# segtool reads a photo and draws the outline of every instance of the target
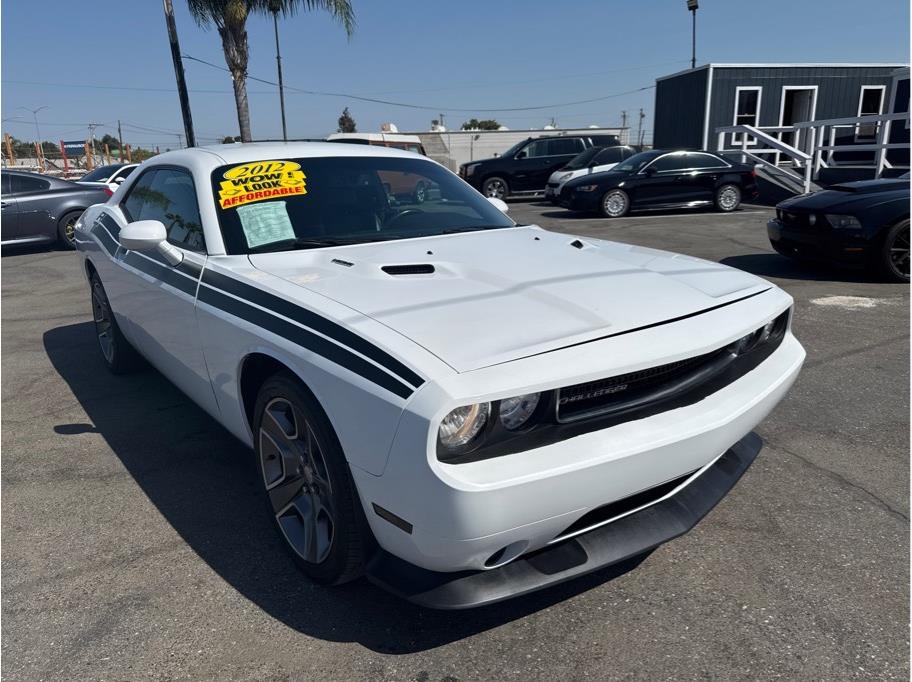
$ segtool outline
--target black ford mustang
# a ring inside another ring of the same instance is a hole
[[[575,211],[597,212],[606,217],[621,217],[631,210],[709,206],[714,205],[718,210],[726,212],[736,210],[743,199],[754,199],[758,193],[754,166],[737,163],[713,153],[702,151],[672,151],[652,150],[634,155],[607,172],[588,175],[568,181],[562,188],[559,199],[560,205]]]
[[[776,217],[767,224],[769,238],[773,248],[781,254],[802,260],[823,260],[846,266],[866,267],[879,272],[890,280],[908,282],[910,274],[910,179],[904,178],[861,181],[834,185],[825,190],[790,198],[777,205]]]

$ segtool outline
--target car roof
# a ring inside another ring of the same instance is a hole
[[[229,144],[204,146],[171,151],[153,157],[146,162],[149,166],[172,163],[197,167],[206,166],[213,168],[228,164],[277,159],[335,157],[345,156],[356,157],[390,157],[413,158],[428,160],[424,155],[388,147],[364,145],[344,145],[337,142],[290,142],[233,143]]]

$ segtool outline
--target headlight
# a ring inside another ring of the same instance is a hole
[[[856,217],[849,215],[841,215],[827,214],[826,218],[832,227],[838,229],[861,229],[862,227],[860,222]]]
[[[469,164],[471,165],[466,165],[464,168],[465,177],[468,177],[472,175],[478,166],[480,164]]]
[[[500,401],[499,413],[500,420],[504,427],[509,430],[515,430],[526,424],[534,412],[539,402],[540,397],[540,393],[535,393],[531,394],[526,394],[504,399]]]
[[[593,184],[591,185],[583,185],[575,187],[575,191],[582,192],[592,192],[598,190],[598,185]]]
[[[771,341],[776,341],[784,335],[788,325],[789,313],[789,309],[768,322],[763,326],[744,336],[728,346],[728,350],[735,355],[742,355],[758,348]]]
[[[572,172],[568,172],[568,173],[563,174],[558,177],[558,181],[562,182],[567,180],[571,178],[573,174]]]
[[[450,450],[460,449],[469,444],[482,430],[489,419],[491,408],[490,403],[479,403],[456,408],[446,415],[442,421],[438,433],[438,438],[441,445]]]

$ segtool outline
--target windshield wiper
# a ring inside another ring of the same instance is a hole
[[[360,237],[356,238],[327,238],[323,239],[307,238],[299,238],[283,240],[250,248],[248,252],[249,254],[291,250],[308,249],[357,244],[363,243],[383,241],[390,239],[387,237]]]

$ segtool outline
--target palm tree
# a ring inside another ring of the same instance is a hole
[[[220,36],[227,66],[232,76],[240,134],[242,142],[251,142],[249,107],[246,88],[247,69],[249,53],[246,26],[247,19],[250,14],[265,14],[272,13],[274,18],[279,11],[285,16],[292,15],[300,9],[305,11],[324,10],[341,23],[348,36],[352,35],[355,25],[354,12],[350,0],[187,0],[190,12],[199,26],[206,28],[214,24]]]

